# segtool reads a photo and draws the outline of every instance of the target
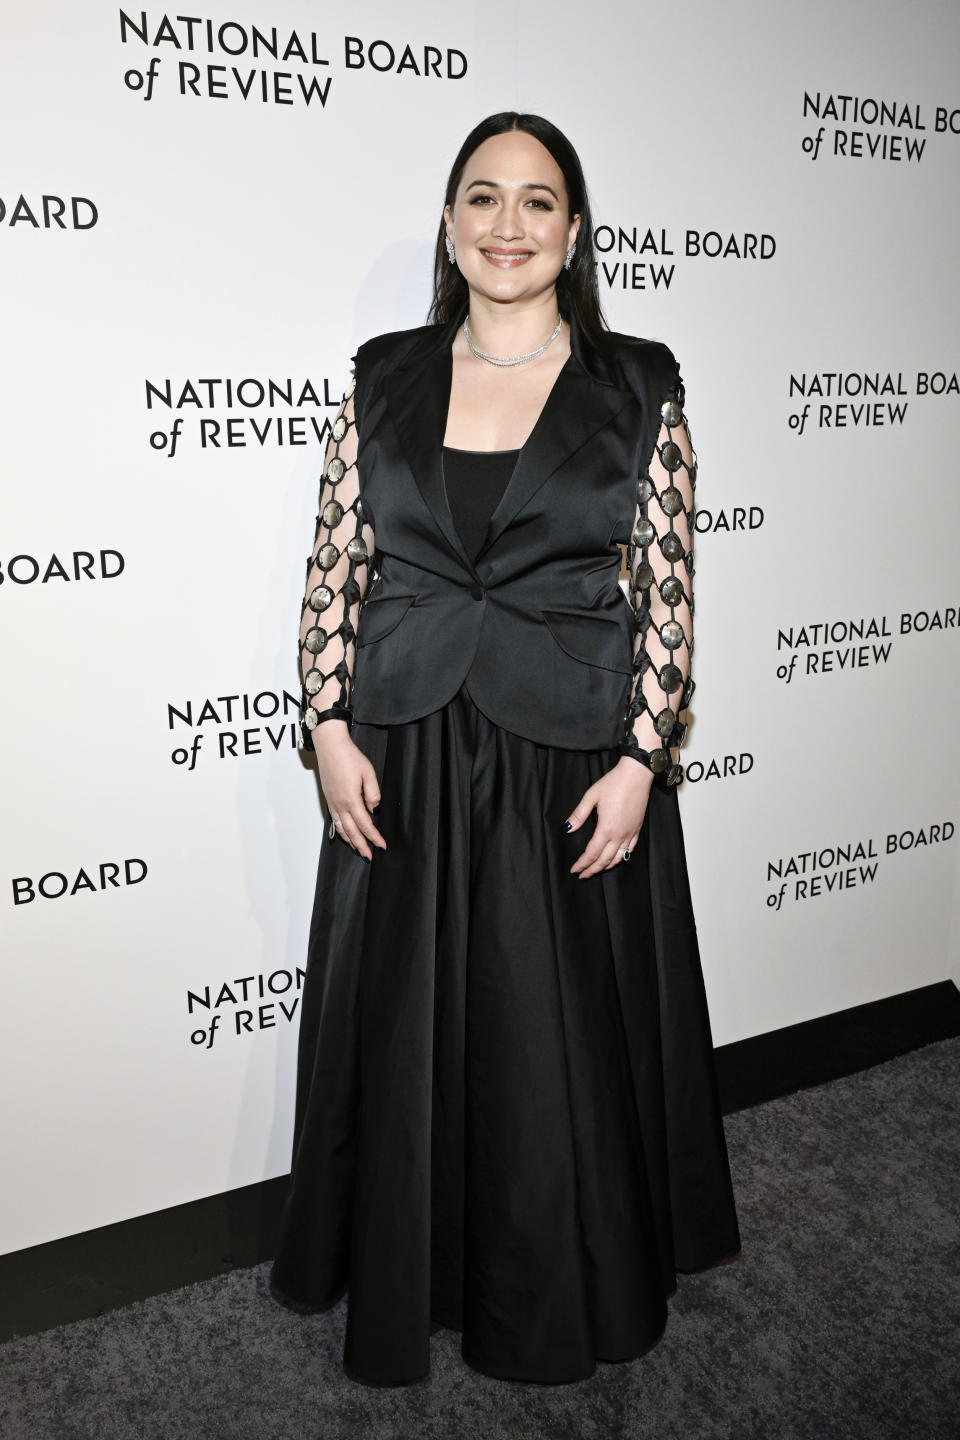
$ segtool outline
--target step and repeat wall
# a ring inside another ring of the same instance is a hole
[[[425,320],[444,177],[464,135],[485,114],[512,107],[547,114],[579,147],[594,200],[601,294],[612,328],[667,340],[680,360],[699,463],[694,716],[681,801],[716,1043],[724,1043],[958,974],[958,581],[960,393],[956,249],[960,215],[960,11],[940,4],[693,2],[670,10],[644,3],[455,5],[238,0],[189,13],[50,0],[8,13],[0,65],[3,484],[0,591],[5,683],[2,711],[3,1151],[0,1250],[11,1251],[274,1176],[288,1170],[299,1001],[323,815],[315,776],[297,748],[296,632],[325,441],[359,341]]]

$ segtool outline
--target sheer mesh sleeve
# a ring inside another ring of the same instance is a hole
[[[351,380],[333,424],[320,485],[319,505],[313,551],[307,562],[307,577],[301,615],[299,661],[302,686],[301,703],[301,732],[305,749],[314,749],[311,731],[324,720],[341,719],[352,725],[351,693],[356,653],[356,626],[375,547],[373,530],[364,518],[359,492],[357,464],[358,439]]]
[[[682,767],[671,759],[671,747],[681,746],[688,727],[677,717],[691,699],[694,688],[690,668],[693,645],[693,553],[696,459],[684,410],[684,390],[679,374],[662,402],[662,423],[648,470],[639,477],[634,529],[627,548],[628,594],[636,622],[631,699],[625,715],[625,733],[617,749],[646,765],[669,787],[682,779]]]

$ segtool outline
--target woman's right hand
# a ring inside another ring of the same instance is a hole
[[[371,861],[371,844],[386,850],[386,842],[374,822],[369,811],[380,802],[380,791],[374,767],[370,760],[351,739],[347,722],[332,718],[315,727],[312,735],[321,786],[333,819],[340,818],[335,830],[366,860]]]

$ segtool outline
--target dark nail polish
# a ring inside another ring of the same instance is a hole
[[[568,820],[564,822],[563,828],[565,832],[570,831],[572,827],[572,823]]]
[[[370,864],[372,863],[371,857],[361,856],[365,863]]]
[[[379,803],[373,807],[371,812],[375,817],[379,812],[381,807]]]

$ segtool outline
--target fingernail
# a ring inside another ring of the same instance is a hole
[[[370,864],[372,863],[371,857],[361,856],[365,863]]]
[[[379,802],[376,806],[374,806],[371,813],[374,815],[378,814],[381,807]]]
[[[563,831],[570,831],[572,827],[572,823],[568,820],[564,822]]]

